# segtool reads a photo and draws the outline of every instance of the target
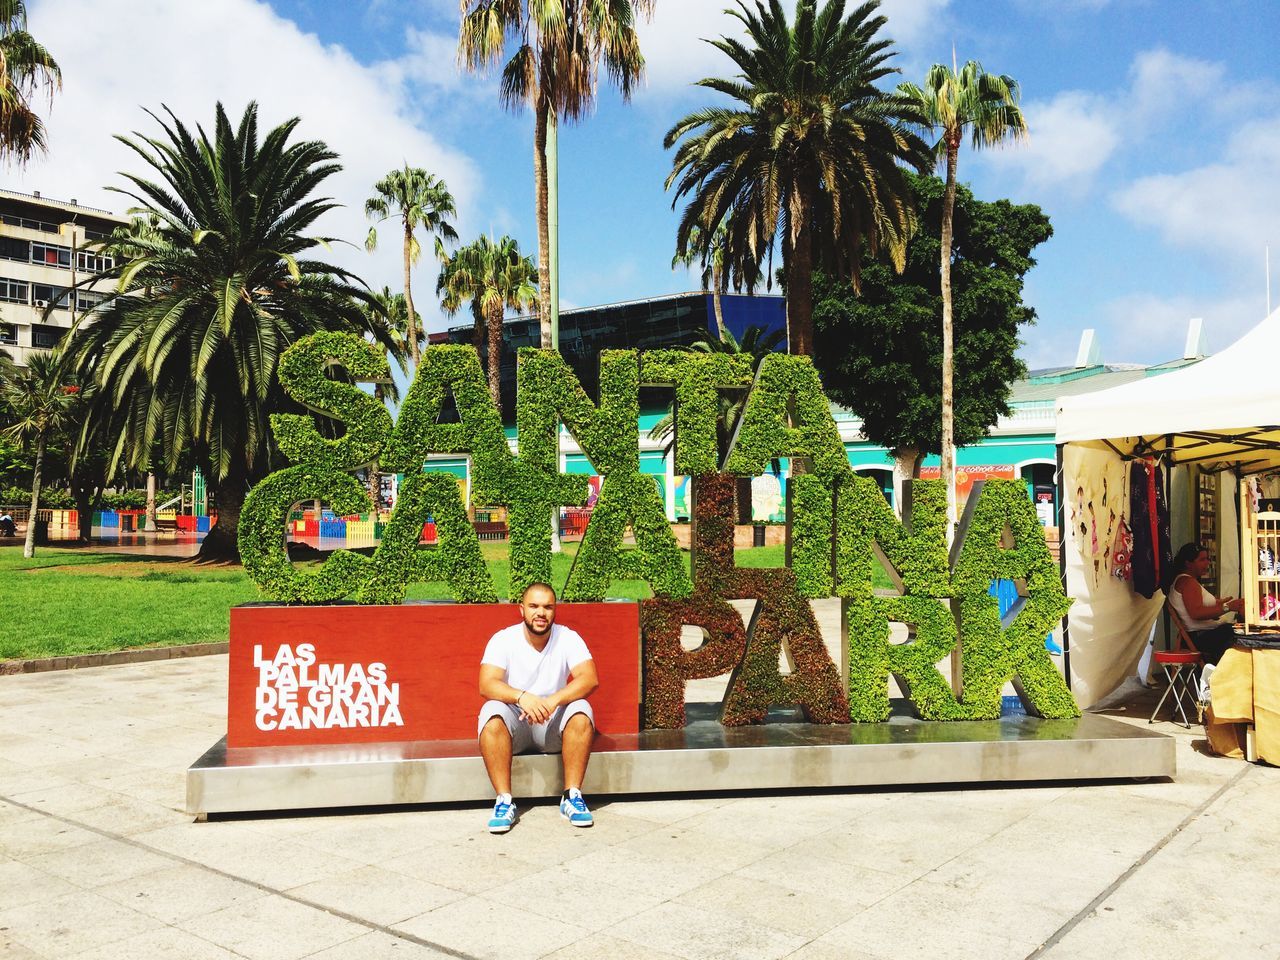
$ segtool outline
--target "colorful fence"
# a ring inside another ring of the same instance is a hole
[[[145,527],[145,510],[94,510],[89,521],[94,537],[109,538],[142,532]],[[36,522],[44,526],[49,540],[77,539],[79,535],[80,512],[74,509],[42,508],[36,511]],[[173,531],[196,534],[207,533],[216,516],[197,516],[178,514],[173,511],[159,511],[157,515],[157,525],[160,531]],[[20,527],[25,527],[28,514],[27,507],[0,506],[0,511],[9,513]]]
[[[340,516],[326,510],[320,511],[293,511],[289,518],[287,530],[288,539],[313,545],[325,549],[352,548],[377,546],[391,514]],[[480,540],[506,540],[508,536],[506,511],[500,507],[475,511],[473,525]],[[591,509],[564,509],[560,521],[560,536],[568,540],[581,539],[591,515]],[[429,518],[423,525],[421,543],[430,544],[437,542],[435,522]]]

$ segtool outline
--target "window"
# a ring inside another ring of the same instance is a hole
[[[94,309],[106,299],[107,295],[84,290],[77,291],[76,302],[76,309],[81,313],[85,313]]]
[[[29,288],[27,283],[0,277],[0,301],[28,304],[28,296]]]
[[[88,272],[99,272],[110,269],[115,265],[112,257],[83,252],[78,252],[77,259],[78,269]]]
[[[63,328],[48,325],[34,324],[32,328],[32,347],[48,349],[56,346],[62,337],[67,331]]]
[[[14,324],[0,323],[0,343],[17,345],[16,327]]]
[[[0,222],[11,225],[42,232],[53,233],[59,233],[59,228],[56,224],[10,215],[4,215],[0,217]]]
[[[67,288],[38,283],[31,285],[33,304],[39,308],[53,304],[56,309],[67,309],[69,305],[69,297]]]
[[[69,269],[71,264],[71,251],[69,247],[38,242],[32,242],[31,247],[31,262],[61,268]]]
[[[0,259],[26,263],[30,260],[30,242],[10,237],[0,237]]]

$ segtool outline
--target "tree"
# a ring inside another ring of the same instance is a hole
[[[44,151],[46,147],[44,123],[32,107],[32,100],[43,86],[51,105],[54,92],[61,87],[61,69],[52,56],[27,30],[26,6],[24,0],[0,0],[0,160],[15,160],[20,164],[26,163],[34,153]]]
[[[384,347],[389,364],[395,364],[406,377],[409,373],[408,318],[407,302],[403,294],[393,293],[385,285],[381,291],[374,294],[374,304],[361,304],[370,325],[384,323],[392,345]],[[381,506],[381,474],[376,461],[368,466],[366,479],[370,498],[377,513]],[[397,404],[400,399],[399,389],[394,380],[373,384],[373,396],[385,405],[389,401]],[[420,328],[417,332],[420,347],[424,338]]]
[[[170,472],[188,451],[215,489],[218,520],[201,545],[201,559],[238,559],[238,519],[249,484],[269,472],[271,453],[269,414],[285,410],[300,412],[278,386],[276,370],[280,355],[292,343],[311,332],[334,330],[370,335],[385,346],[393,344],[370,293],[349,272],[308,256],[327,239],[305,233],[335,202],[313,196],[320,184],[339,169],[335,155],[321,141],[290,141],[299,120],[289,120],[259,138],[256,103],[248,105],[237,127],[218,103],[212,136],[199,126],[193,132],[166,108],[167,120],[151,113],[165,136],[119,137],[150,167],[157,180],[126,173],[129,187],[119,189],[160,222],[156,235],[133,238],[133,254],[89,282],[113,279],[117,289],[72,332],[70,351],[77,370],[99,387],[95,415],[112,422],[113,460],[135,469],[148,464],[154,447],[160,445]]]
[[[394,364],[406,377],[410,370],[409,362],[410,354],[408,331],[408,311],[406,299],[403,294],[393,292],[385,285],[381,290],[373,294],[372,303],[361,302],[360,306],[366,317],[366,322],[371,326],[384,325],[389,340],[384,349],[389,364]],[[376,383],[373,387],[373,395],[381,401],[399,402],[400,397],[399,388],[393,380],[385,383]],[[420,350],[426,338],[422,330],[418,328],[417,333]]]
[[[484,317],[487,336],[487,368],[490,392],[496,407],[501,407],[500,376],[503,320],[507,309],[521,310],[534,306],[538,293],[535,283],[537,271],[531,260],[521,255],[517,241],[506,235],[496,241],[482,234],[478,239],[445,260],[436,290],[443,295],[442,304],[448,314],[455,315],[464,303],[471,303],[474,315]]]
[[[842,280],[820,276],[815,285],[816,359],[828,396],[861,417],[865,437],[892,450],[897,461],[895,480],[916,476],[923,456],[941,451],[941,374],[942,332],[936,322],[941,300],[941,282],[937,267],[946,187],[937,177],[912,177],[922,225],[908,246],[905,271],[900,275],[869,257],[864,261],[860,296],[854,296]],[[953,269],[957,342],[955,377],[959,388],[955,410],[955,437],[962,445],[979,441],[1000,416],[1008,414],[1009,384],[1026,373],[1016,354],[1021,329],[1035,320],[1035,311],[1021,301],[1025,274],[1036,263],[1031,252],[1053,235],[1050,222],[1038,206],[978,201],[965,186],[957,189],[953,223]]]
[[[667,133],[663,145],[678,148],[665,186],[675,189],[675,201],[689,197],[677,230],[677,256],[694,248],[695,233],[723,224],[726,231],[725,256],[730,277],[742,280],[759,269],[766,255],[771,265],[775,239],[780,239],[786,284],[789,347],[792,353],[812,355],[812,275],[815,265],[857,279],[861,252],[886,248],[898,266],[915,223],[902,163],[922,169],[928,164],[925,144],[906,126],[920,120],[915,106],[901,94],[879,90],[876,83],[891,74],[892,40],[877,37],[886,20],[877,14],[878,0],[864,4],[845,17],[843,0],[829,0],[817,11],[815,0],[798,0],[794,25],[789,23],[779,0],[754,5],[738,0],[739,9],[727,11],[746,26],[749,44],[727,37],[711,42],[740,68],[734,79],[706,78],[698,84],[731,99],[734,105],[706,107],[679,120]]]
[[[947,510],[951,530],[958,519],[955,484],[954,346],[952,280],[952,226],[959,150],[968,128],[974,150],[1027,135],[1027,126],[1018,104],[1018,85],[1010,76],[987,74],[979,63],[970,60],[957,72],[954,65],[935,64],[927,73],[923,88],[906,82],[898,87],[901,94],[914,102],[924,118],[926,128],[940,135],[933,149],[939,163],[945,163],[946,189],[942,210],[940,258],[942,299],[941,474],[947,488]]]
[[[438,250],[442,240],[457,241],[457,233],[447,218],[456,216],[455,202],[444,181],[419,168],[412,168],[407,165],[402,169],[391,171],[374,185],[375,195],[365,201],[366,216],[379,218],[377,222],[393,219],[400,219],[403,233],[403,258],[404,296],[407,313],[407,338],[410,354],[415,368],[420,357],[418,324],[411,291],[411,270],[421,256],[421,247],[416,234],[420,227],[435,235]],[[365,244],[369,251],[375,250],[377,243],[376,224],[370,227]]]
[[[711,233],[696,226],[692,228],[685,252],[674,255],[672,261],[673,271],[679,264],[691,269],[696,263],[702,267],[701,282],[703,291],[712,291],[713,307],[718,336],[722,341],[729,333],[723,318],[721,295],[727,287],[724,269],[725,230],[722,223]],[[749,292],[753,291],[761,278],[758,272],[747,279],[746,286]]]
[[[145,255],[145,250],[135,245],[138,239],[156,241],[161,239],[159,219],[153,214],[147,217],[132,215],[126,224],[114,228],[102,246],[102,252],[116,260],[130,260],[137,256]],[[109,437],[113,432],[108,422],[112,418],[103,416],[86,420],[75,450],[76,458],[100,456],[101,436],[104,430]],[[154,532],[158,531],[156,491],[156,475],[148,461],[146,480],[147,499],[145,503],[143,532]],[[85,514],[89,511],[80,508],[80,525],[83,539],[87,539]],[[150,286],[142,288],[142,296],[148,299],[153,295]]]
[[[752,358],[751,368],[754,374],[766,356],[776,351],[784,338],[784,331],[776,330],[767,333],[762,327],[753,325],[746,328],[740,341],[727,329],[715,338],[708,336],[696,340],[685,349],[699,353],[747,354]],[[737,424],[745,407],[748,390],[719,390],[716,420],[717,452],[719,461],[723,463],[728,453]],[[669,408],[666,414],[650,428],[649,438],[666,445],[664,453],[668,452],[675,441],[675,421],[674,410]],[[751,523],[751,477],[738,477],[737,485],[738,523]]]
[[[36,522],[45,453],[51,436],[68,423],[78,390],[57,352],[30,354],[26,367],[18,367],[3,383],[3,398],[10,412],[11,422],[5,431],[9,436],[22,442],[33,451],[33,469],[30,506],[23,553],[24,558],[34,557]]]
[[[535,119],[534,154],[535,199],[538,234],[538,290],[542,348],[551,348],[548,182],[546,165],[548,125],[558,120],[577,121],[594,107],[599,67],[601,62],[626,102],[643,74],[644,63],[634,26],[636,14],[649,16],[655,0],[463,0],[458,56],[467,69],[482,70],[501,64],[509,41],[516,49],[502,70],[501,99],[505,107],[516,111],[526,104],[532,107]]]

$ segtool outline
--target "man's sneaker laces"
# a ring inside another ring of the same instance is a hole
[[[492,816],[488,823],[488,832],[497,834],[509,831],[516,821],[517,815],[517,809],[515,803],[507,803],[497,802],[494,807]]]
[[[593,817],[580,793],[574,792],[563,797],[560,804],[560,810],[561,816],[574,826],[581,827],[590,827],[594,821]]]

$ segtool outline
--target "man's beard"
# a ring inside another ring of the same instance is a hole
[[[554,624],[554,621],[548,621],[544,627],[540,629],[534,625],[534,623],[528,620],[525,620],[526,629],[531,633],[537,636],[543,636],[548,634]]]

